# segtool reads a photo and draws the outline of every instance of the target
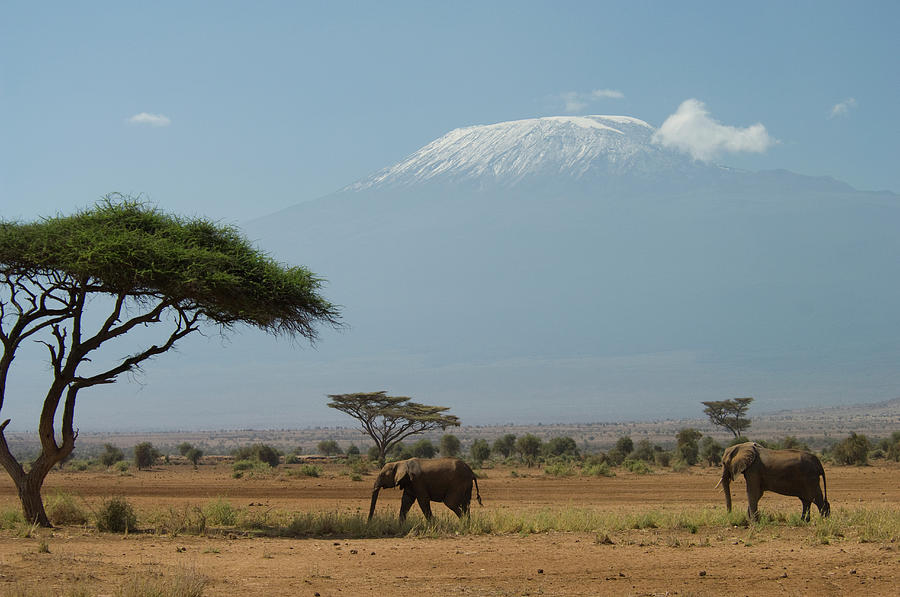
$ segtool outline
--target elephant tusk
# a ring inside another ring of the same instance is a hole
[[[714,488],[714,489],[718,489],[722,482],[722,479],[720,478],[719,482],[718,482]]]

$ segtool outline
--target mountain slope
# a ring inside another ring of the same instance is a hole
[[[839,182],[781,171],[754,173],[699,163],[653,144],[651,126],[634,118],[597,116],[536,119],[454,130],[399,163],[327,197],[297,206],[249,224],[248,233],[286,262],[303,263],[328,278],[327,295],[343,306],[350,331],[322,341],[315,375],[327,386],[325,370],[340,371],[337,391],[376,387],[404,393],[424,393],[474,416],[518,421],[628,418],[691,414],[699,400],[753,394],[764,409],[889,398],[900,392],[900,377],[893,364],[900,355],[899,203],[896,194],[860,193]]]

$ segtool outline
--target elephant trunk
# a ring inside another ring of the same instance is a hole
[[[377,485],[373,490],[371,499],[371,503],[368,517],[368,521],[371,521],[372,517],[373,517],[380,488]]]

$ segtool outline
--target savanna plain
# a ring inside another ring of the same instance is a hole
[[[434,504],[435,520],[426,524],[416,506],[406,523],[396,521],[400,491],[384,489],[372,524],[365,521],[374,474],[339,461],[288,464],[236,478],[231,462],[157,464],[150,470],[54,470],[43,486],[47,508],[65,506],[87,514],[87,520],[40,529],[22,523],[15,488],[6,476],[0,477],[0,594],[26,597],[101,595],[331,596],[338,595],[897,595],[900,576],[900,463],[880,460],[868,466],[825,466],[832,517],[822,520],[814,508],[811,523],[800,521],[800,500],[767,493],[762,497],[760,522],[747,522],[743,479],[732,484],[736,512],[726,514],[716,467],[696,466],[680,472],[660,470],[643,475],[617,469],[614,476],[586,476],[575,470],[551,475],[536,467],[497,467],[478,470],[483,507],[473,501],[471,517],[460,521],[440,504]],[[134,507],[137,529],[126,533],[99,532],[91,518],[114,495]]]

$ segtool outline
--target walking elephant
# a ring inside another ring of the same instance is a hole
[[[738,474],[743,474],[746,482],[748,502],[748,515],[752,521],[758,518],[758,502],[764,491],[771,491],[784,495],[798,497],[802,503],[802,519],[809,521],[811,504],[815,503],[819,510],[821,516],[826,517],[830,514],[830,505],[827,499],[827,486],[824,470],[820,461],[815,455],[804,451],[791,449],[775,450],[768,449],[754,442],[746,442],[729,447],[725,450],[722,461],[723,469],[720,483],[724,489],[727,511],[731,511],[730,483]],[[818,476],[822,476],[822,486],[825,490],[824,495],[819,485]]]
[[[432,518],[430,502],[442,502],[459,517],[468,512],[474,482],[477,502],[481,505],[476,476],[468,465],[461,460],[454,458],[427,459],[411,458],[411,459],[385,464],[375,482],[372,494],[368,520],[372,519],[380,489],[398,487],[403,490],[399,518],[402,522],[416,500],[427,520]]]

